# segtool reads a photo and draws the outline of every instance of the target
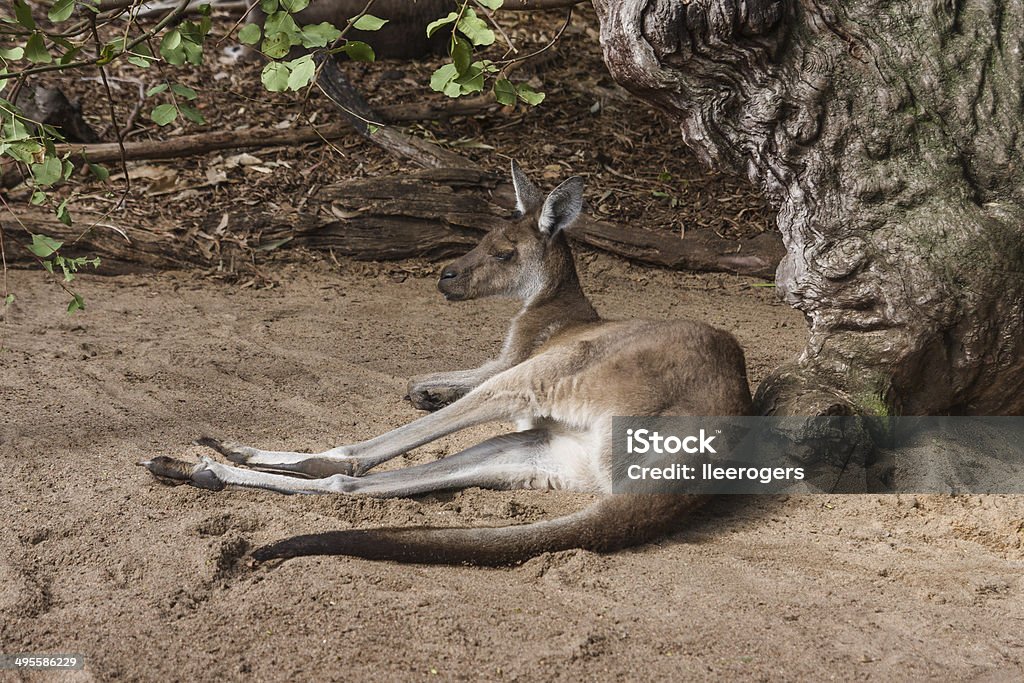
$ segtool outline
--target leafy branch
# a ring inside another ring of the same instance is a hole
[[[47,7],[44,17],[36,17],[28,0],[10,0],[13,16],[0,16],[0,159],[11,169],[23,169],[31,205],[48,207],[63,224],[73,225],[71,207],[78,193],[65,187],[73,184],[74,162],[66,148],[57,150],[64,138],[55,127],[33,119],[17,106],[19,92],[36,76],[54,72],[69,73],[88,68],[97,68],[111,130],[115,131],[125,183],[124,192],[112,211],[121,207],[131,191],[124,138],[129,131],[118,125],[108,72],[112,65],[123,63],[142,70],[156,66],[160,76],[146,89],[140,85],[150,120],[162,128],[178,121],[187,125],[205,125],[205,119],[197,104],[202,92],[176,79],[174,70],[202,64],[212,27],[210,6],[179,0],[147,26],[140,25],[145,0],[124,0],[101,4],[99,0],[56,0]],[[311,0],[253,0],[246,12],[258,6],[266,18],[261,24],[236,22],[217,43],[237,34],[238,41],[261,54],[266,61],[261,73],[261,83],[269,92],[304,92],[302,113],[324,63],[316,57],[342,54],[355,61],[373,61],[377,58],[370,44],[347,37],[350,31],[374,32],[386,26],[389,20],[370,14],[375,0],[367,0],[363,9],[339,28],[328,22],[302,24],[300,16]],[[437,69],[430,78],[430,88],[451,97],[490,91],[498,102],[508,106],[520,101],[533,106],[544,100],[544,94],[508,78],[515,65],[549,48],[563,34],[572,12],[552,42],[530,55],[520,56],[493,14],[504,6],[503,0],[461,0],[456,10],[425,27],[427,37],[447,31],[449,62]],[[27,247],[43,269],[58,278],[70,298],[69,313],[84,309],[84,300],[68,286],[82,267],[99,265],[99,258],[72,257],[60,251],[72,246],[42,234],[34,234],[22,225],[32,237]],[[498,34],[509,48],[501,59],[491,60],[477,54],[495,44]],[[0,264],[4,273],[4,305],[14,299],[7,289],[4,232],[0,226]],[[94,178],[106,183],[111,173],[103,165],[84,160]],[[524,9],[522,0],[508,0],[509,8]],[[129,118],[133,122],[143,106],[141,100]],[[366,120],[370,133],[382,124]]]

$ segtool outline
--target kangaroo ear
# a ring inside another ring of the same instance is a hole
[[[511,160],[511,174],[516,196],[516,200],[517,204],[516,209],[521,216],[533,210],[541,203],[542,195],[539,189],[532,183],[519,166],[515,160]]]
[[[574,176],[561,183],[547,198],[544,203],[538,223],[539,230],[545,235],[552,236],[569,227],[575,220],[582,209],[584,181],[580,176]]]

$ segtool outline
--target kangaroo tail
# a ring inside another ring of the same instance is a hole
[[[667,532],[677,520],[706,501],[708,496],[690,496],[659,494],[641,495],[619,494],[605,497],[589,507],[567,516],[535,523],[502,527],[464,528],[390,528],[343,530],[294,537],[254,550],[253,557],[259,561],[308,555],[345,555],[377,560],[431,564],[468,564],[498,566],[518,563],[542,553],[577,548],[604,552],[643,543]]]

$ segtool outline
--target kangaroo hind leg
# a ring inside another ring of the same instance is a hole
[[[316,479],[308,479],[232,466],[206,459],[199,463],[189,463],[164,457],[154,459],[141,464],[165,481],[186,483],[206,489],[219,490],[229,485],[267,489],[282,493],[347,493],[385,498],[409,496],[434,491],[476,487],[498,489],[569,487],[569,474],[552,452],[550,438],[547,430],[533,430],[494,437],[452,456],[430,463],[394,470],[372,473],[359,477],[338,474]]]

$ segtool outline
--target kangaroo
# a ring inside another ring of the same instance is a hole
[[[307,555],[334,554],[419,563],[515,564],[543,552],[579,548],[605,552],[646,541],[666,532],[706,497],[663,494],[612,494],[612,416],[707,415],[750,415],[751,405],[743,352],[731,334],[699,322],[603,321],[582,290],[565,232],[582,210],[583,179],[572,176],[545,197],[513,161],[512,176],[517,203],[516,220],[489,232],[473,250],[444,268],[437,287],[449,302],[493,296],[510,297],[522,301],[497,358],[475,369],[429,375],[412,379],[407,392],[415,406],[435,411],[378,437],[314,454],[268,451],[207,438],[199,440],[242,468],[206,458],[196,464],[162,456],[140,463],[162,481],[219,490],[227,485],[263,488],[284,493],[330,493],[400,498],[437,490],[477,487],[496,489],[563,489],[608,494],[586,509],[564,517],[525,525],[490,528],[389,528],[339,531],[295,537],[255,550],[256,560]],[[472,426],[493,421],[515,422],[519,431],[494,437],[436,462],[372,473],[375,466],[438,438]]]

